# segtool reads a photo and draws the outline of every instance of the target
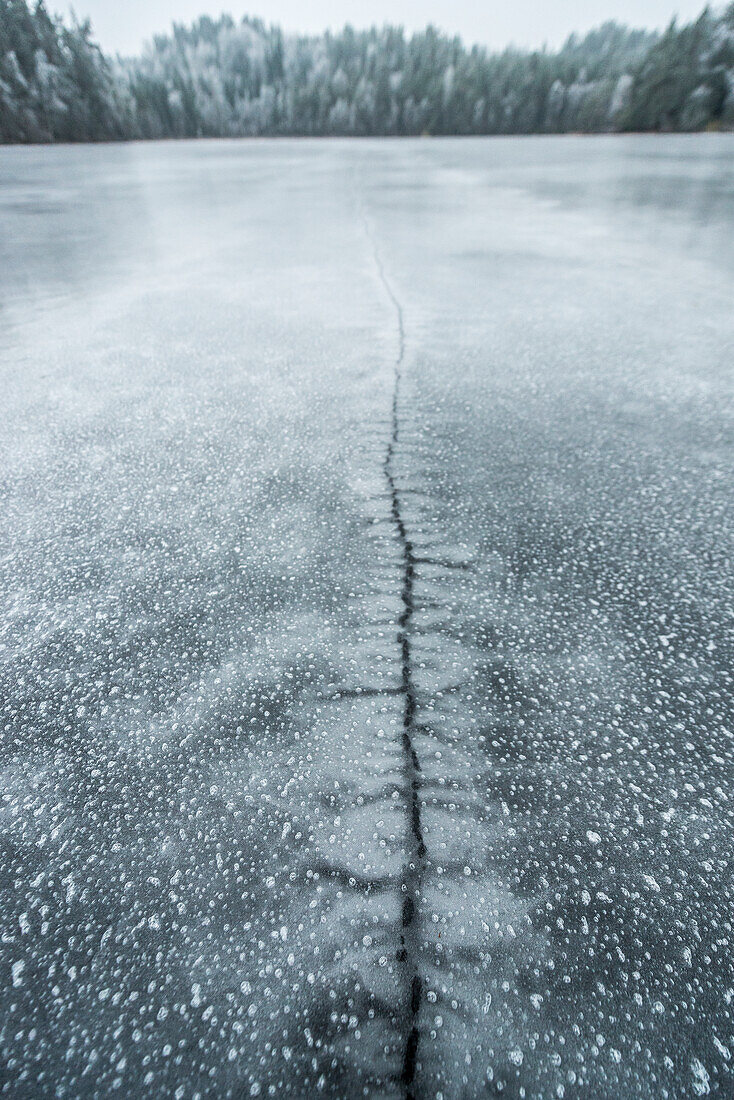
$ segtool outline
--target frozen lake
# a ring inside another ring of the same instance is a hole
[[[264,141],[0,150],[0,355],[2,371],[0,581],[0,1095],[14,1098],[307,1096],[518,1100],[653,1100],[734,1095],[733,849],[733,578],[734,136],[344,142]]]

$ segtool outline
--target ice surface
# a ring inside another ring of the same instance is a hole
[[[732,353],[734,349],[734,149],[728,136],[587,141],[244,142],[0,151],[0,332],[3,367],[0,688],[3,742],[0,760],[0,1094],[12,1097],[440,1096],[604,1100],[732,1095],[732,945]]]

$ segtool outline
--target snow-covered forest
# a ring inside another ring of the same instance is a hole
[[[140,58],[107,58],[97,46],[89,23],[67,24],[50,14],[42,2],[31,9],[24,0],[0,0],[0,142],[80,141],[137,138],[261,135],[352,135],[513,134],[639,130],[693,130],[734,127],[734,3],[722,11],[706,11],[691,25],[672,24],[662,36],[609,23],[583,37],[572,35],[559,51],[491,53],[430,28],[412,37],[393,27],[309,37],[290,35],[257,19],[201,18],[191,27],[175,26],[170,34],[157,36]]]

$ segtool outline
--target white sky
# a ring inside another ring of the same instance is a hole
[[[571,31],[584,31],[610,18],[635,26],[663,27],[675,13],[684,21],[699,14],[706,0],[502,0],[316,0],[140,0],[72,0],[50,0],[50,10],[73,7],[79,17],[90,17],[99,43],[109,52],[135,53],[153,34],[167,30],[173,21],[188,23],[201,14],[219,15],[223,10],[237,17],[250,13],[290,30],[318,33],[328,27],[338,29],[348,22],[357,28],[384,23],[401,24],[409,30],[420,29],[430,22],[451,33],[458,33],[469,43],[477,42],[499,49],[511,43],[520,46],[559,45]]]

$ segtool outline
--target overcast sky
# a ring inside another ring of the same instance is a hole
[[[478,42],[497,49],[511,43],[521,46],[559,45],[572,30],[584,31],[612,17],[635,26],[662,27],[676,14],[686,20],[700,13],[705,0],[331,0],[174,0],[74,0],[73,7],[79,16],[89,16],[102,47],[109,52],[135,53],[153,34],[167,29],[173,21],[189,22],[201,14],[217,15],[224,10],[237,17],[247,14],[258,15],[268,23],[278,23],[288,30],[319,32],[328,27],[337,29],[348,22],[357,27],[386,23],[401,23],[409,30],[421,28],[430,22],[452,33],[459,33],[469,43]],[[70,6],[67,0],[47,4],[52,10]]]

